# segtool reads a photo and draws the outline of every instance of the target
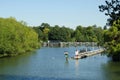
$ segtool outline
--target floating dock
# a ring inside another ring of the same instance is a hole
[[[102,53],[104,50],[105,49],[99,49],[91,51],[90,51],[79,53],[79,55],[77,56],[71,57],[74,59],[80,59],[88,57]]]

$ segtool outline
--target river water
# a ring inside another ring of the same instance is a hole
[[[109,58],[108,58],[104,55],[100,55],[100,54],[90,57],[83,59],[76,60],[70,59],[66,60],[64,55],[64,51],[68,51],[70,57],[74,56],[74,52],[76,49],[80,49],[82,47],[72,47],[56,48],[42,47],[42,48],[35,51],[31,53],[17,56],[16,57],[2,58],[0,60],[0,80],[120,80],[120,63],[118,62],[111,62]]]

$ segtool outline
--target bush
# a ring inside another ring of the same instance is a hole
[[[0,18],[0,54],[6,54],[10,56],[13,55],[24,53],[27,51],[30,51],[36,48],[38,48],[39,44],[38,46],[38,36],[36,32],[31,28],[24,24],[22,23],[24,22],[18,22],[16,19],[12,18],[5,18],[7,19],[3,18]]]

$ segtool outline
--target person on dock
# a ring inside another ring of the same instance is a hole
[[[79,51],[77,49],[75,52],[75,56],[78,57],[79,53]]]

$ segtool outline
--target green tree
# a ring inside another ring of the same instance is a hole
[[[108,21],[108,25],[110,25],[110,27],[113,23],[115,21],[119,19],[120,19],[120,1],[118,0],[113,0],[109,1],[107,0],[105,1],[106,5],[101,5],[100,4],[99,9],[101,12],[105,12],[105,15],[109,16],[111,18],[107,18],[109,19],[106,21]]]
[[[98,45],[103,45],[104,43],[104,31],[101,27],[98,27],[94,28],[94,31],[96,39],[95,41],[99,42],[98,43]]]
[[[36,32],[31,28],[30,28],[26,25],[22,23],[17,21],[16,19],[11,17],[12,18],[5,18],[7,19],[3,18],[0,18],[0,54],[6,54],[8,56],[16,55],[19,54],[24,53],[28,51],[30,51],[36,48],[38,48],[38,36]]]
[[[48,37],[51,27],[48,23],[43,23],[39,26],[38,26],[32,28],[37,32],[39,40],[39,41],[43,41],[44,42],[48,41]]]
[[[64,41],[62,42],[72,41],[72,36],[73,30],[64,26],[62,27],[61,27],[57,25],[56,25],[50,29],[49,36],[49,40]]]
[[[76,30],[75,31],[75,38],[77,42],[81,42],[82,40],[81,41],[82,37],[81,39],[82,33],[81,34],[82,29],[82,26],[77,26]]]
[[[48,37],[50,29],[50,25],[47,23],[42,23],[40,27],[43,33],[42,39],[44,42],[48,41]]]
[[[98,27],[95,25],[86,27],[78,26],[77,26],[75,31],[74,34],[76,41],[85,42],[98,42],[99,43],[103,41],[103,32],[102,28]]]
[[[113,57],[111,58],[115,61],[120,61],[120,29],[119,31],[120,25],[120,20],[117,21],[112,24],[114,25],[110,27],[108,31],[107,29],[105,32],[105,37],[106,45],[105,46],[107,50],[108,54],[108,56]],[[116,24],[116,22],[117,22],[117,23]]]
[[[116,61],[120,61],[120,37],[119,39],[120,35],[119,37],[120,33],[120,1],[119,0],[115,0],[107,1],[108,0],[104,1],[106,2],[106,5],[100,5],[99,8],[101,12],[102,12],[106,11],[105,15],[109,16],[110,18],[109,17],[108,22],[110,26],[110,28],[109,29],[104,31],[104,36],[105,46],[107,50],[108,54],[108,56],[112,57],[112,59]]]
[[[39,41],[43,40],[44,35],[43,34],[42,30],[38,27],[33,27],[33,28],[36,32],[38,35],[38,37]]]
[[[57,40],[58,41],[60,36],[59,33],[60,28],[59,27],[58,25],[54,25],[56,26],[52,27],[49,33],[49,40]]]

